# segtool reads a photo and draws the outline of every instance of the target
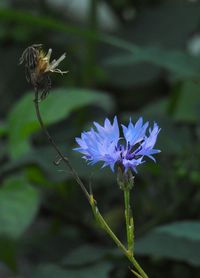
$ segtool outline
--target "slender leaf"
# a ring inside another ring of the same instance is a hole
[[[133,52],[138,49],[138,47],[133,45],[130,43],[114,36],[102,34],[103,33],[97,33],[89,30],[85,28],[80,28],[74,25],[67,24],[60,21],[51,17],[39,16],[38,14],[37,17],[32,14],[22,10],[5,9],[1,9],[0,12],[0,20],[5,21],[12,20],[19,24],[20,23],[32,26],[41,28],[42,27],[51,30],[55,30],[64,33],[70,33],[87,39],[100,41],[110,45],[124,49]]]

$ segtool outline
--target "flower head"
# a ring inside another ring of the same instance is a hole
[[[34,44],[34,45],[27,47],[22,54],[21,58],[19,60],[19,64],[24,64],[25,68],[25,72],[27,81],[31,83],[34,87],[34,88],[41,89],[42,91],[41,99],[44,99],[47,95],[51,87],[51,81],[49,75],[49,73],[58,73],[63,74],[69,72],[67,71],[61,71],[61,70],[57,68],[61,61],[65,59],[66,55],[65,53],[58,59],[50,62],[52,51],[52,49],[49,49],[47,53],[44,52],[42,48],[42,44]]]
[[[56,61],[54,58],[54,60],[50,62],[52,51],[52,49],[49,49],[47,54],[42,50],[39,51],[38,58],[38,66],[39,74],[43,73],[52,72],[60,73],[61,74],[69,72],[67,71],[61,71],[61,70],[57,68],[60,63],[60,62],[64,60],[66,56],[66,53],[62,54]]]
[[[94,121],[95,131],[93,127],[90,131],[81,133],[81,138],[76,138],[76,142],[78,143],[79,147],[73,149],[83,154],[83,158],[89,162],[89,164],[94,164],[98,162],[103,162],[103,167],[108,166],[114,171],[114,168],[116,164],[120,166],[122,170],[126,172],[130,170],[137,172],[137,166],[145,162],[143,158],[147,157],[155,161],[153,155],[160,152],[160,150],[154,148],[157,138],[160,129],[156,123],[154,123],[153,128],[148,128],[149,124],[148,122],[144,123],[141,117],[134,125],[130,119],[128,126],[122,125],[123,137],[120,137],[119,126],[116,115],[112,123],[106,118],[103,127]]]

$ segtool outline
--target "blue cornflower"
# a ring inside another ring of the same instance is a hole
[[[109,166],[114,171],[115,165],[119,165],[123,171],[127,172],[130,169],[137,173],[136,167],[141,164],[145,162],[144,159],[145,156],[155,161],[153,155],[160,152],[160,150],[154,148],[160,128],[155,121],[152,129],[150,128],[147,130],[149,123],[147,122],[143,124],[143,120],[141,116],[134,126],[130,118],[129,126],[122,125],[123,137],[120,137],[119,126],[116,115],[112,124],[108,119],[105,119],[104,126],[99,125],[98,123],[94,122],[96,129],[92,128],[87,132],[82,132],[81,138],[76,138],[76,142],[78,143],[80,147],[73,149],[83,154],[83,158],[87,160],[90,164],[94,164],[98,162],[104,162],[102,167]]]

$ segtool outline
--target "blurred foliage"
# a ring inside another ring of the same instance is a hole
[[[92,216],[90,209],[79,188],[63,165],[55,166],[56,154],[41,131],[34,112],[33,95],[25,79],[23,69],[18,66],[18,59],[25,48],[34,43],[43,43],[46,50],[51,47],[55,58],[66,51],[67,59],[60,65],[70,72],[65,76],[52,76],[53,87],[47,99],[41,103],[41,111],[45,122],[59,146],[68,157],[86,184],[92,184],[94,195],[105,217],[122,240],[125,240],[122,195],[116,186],[115,176],[109,169],[87,166],[77,153],[71,151],[75,146],[75,137],[80,135],[81,131],[90,128],[93,121],[102,121],[106,117],[112,118],[116,113],[120,121],[128,121],[130,116],[135,119],[142,115],[145,120],[156,121],[162,129],[159,138],[158,146],[162,151],[157,158],[157,164],[150,162],[141,166],[135,180],[136,184],[132,193],[136,231],[136,255],[150,277],[198,277],[200,268],[200,212],[199,208],[200,198],[200,74],[200,1],[185,0],[113,0],[109,1],[85,0],[34,0],[30,1],[16,0],[0,0],[0,57],[1,61],[0,76],[1,117],[0,124],[0,181],[0,277],[23,278],[54,278],[71,277],[124,278],[133,276],[127,268],[128,263],[104,233],[99,230]]]

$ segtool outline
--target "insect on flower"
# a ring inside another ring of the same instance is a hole
[[[63,74],[69,72],[67,71],[61,71],[61,70],[57,68],[61,61],[65,59],[66,55],[65,53],[58,59],[50,62],[52,51],[52,49],[49,49],[47,54],[46,55],[42,48],[42,44],[33,44],[33,45],[26,48],[22,54],[21,58],[19,60],[19,65],[24,64],[25,70],[25,74],[27,81],[33,85],[35,89],[40,90],[41,90],[41,100],[45,99],[49,92],[51,88],[51,80],[49,74],[52,73],[58,73]]]

